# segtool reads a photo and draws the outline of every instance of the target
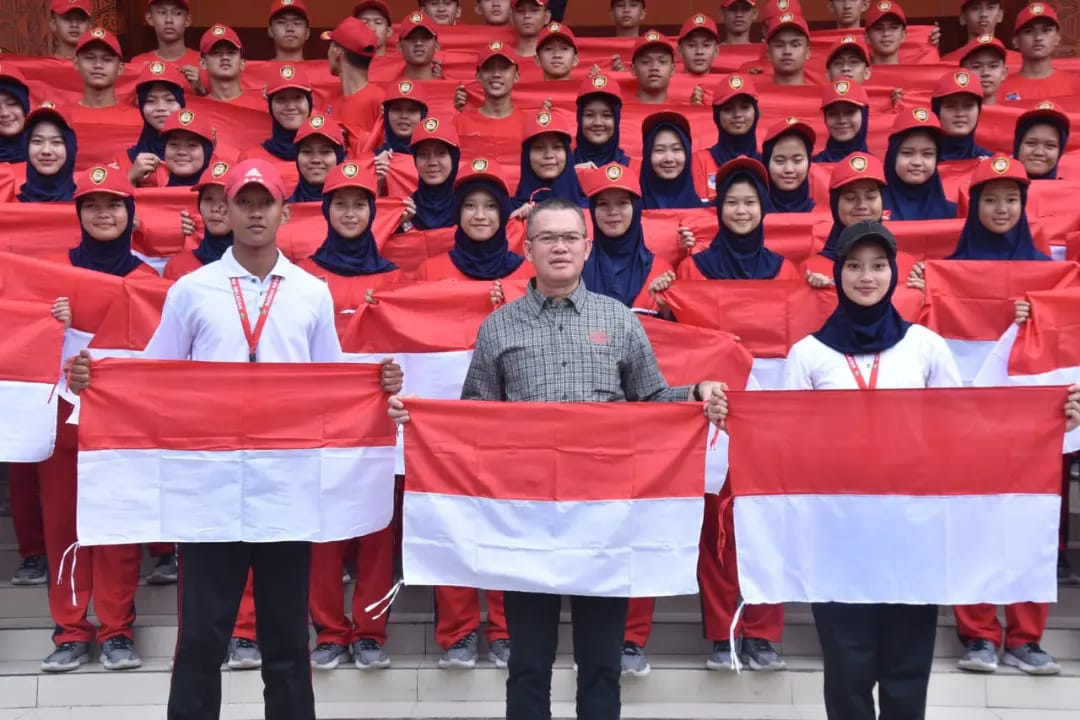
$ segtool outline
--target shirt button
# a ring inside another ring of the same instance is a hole
[[[558,325],[558,330],[561,332],[563,329],[563,325],[559,324],[561,325]]]
[[[568,363],[567,361],[562,361],[561,365],[563,366],[561,367],[567,367]]]
[[[568,400],[568,396],[567,394],[563,394],[562,396],[562,400],[564,401]]]

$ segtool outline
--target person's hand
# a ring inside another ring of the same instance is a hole
[[[179,68],[180,73],[187,79],[193,90],[195,90],[196,94],[201,96],[207,94],[208,92],[201,83],[201,76],[199,68],[191,65],[184,65]]]
[[[748,74],[755,75],[762,74],[765,70],[760,66],[753,66],[748,70]]]
[[[433,77],[437,79],[444,79],[443,68],[442,62],[438,59],[432,60],[432,66],[431,66]]]
[[[930,33],[928,40],[931,45],[935,47],[939,47],[941,35],[941,30],[939,25],[937,21],[934,21],[934,26]]]
[[[196,228],[194,219],[186,209],[182,209],[180,212],[180,223],[182,235],[186,237],[190,237],[195,235]]]
[[[696,237],[692,230],[684,226],[680,226],[677,230],[679,247],[684,250],[689,254],[692,251],[696,244]]]
[[[90,386],[90,373],[91,357],[87,349],[82,349],[79,354],[68,361],[68,370],[67,381],[69,389],[76,395]]]
[[[402,425],[410,421],[409,414],[401,397],[397,395],[391,395],[388,399],[389,408],[388,413],[391,419],[398,425]]]
[[[662,306],[667,304],[659,294],[667,290],[671,285],[676,277],[674,272],[669,270],[655,278],[648,286],[648,291],[658,305]]]
[[[1074,384],[1069,387],[1069,394],[1064,408],[1067,421],[1066,428],[1066,432],[1070,432],[1080,427],[1080,384]]]
[[[704,90],[701,85],[696,85],[690,97],[690,105],[704,105]]]
[[[551,112],[553,108],[553,104],[552,99],[549,97],[543,100],[540,107],[544,111]]]
[[[395,362],[392,357],[385,357],[380,362],[380,384],[383,391],[394,396],[402,390],[404,375],[401,366]]]
[[[594,170],[598,168],[595,163],[591,161],[586,161],[586,162],[575,164],[575,170]]]
[[[156,170],[161,161],[157,156],[152,153],[144,153],[138,153],[132,163],[131,168],[128,173],[129,180],[134,184],[139,183]]]
[[[914,263],[907,279],[907,286],[925,292],[925,265],[922,261]]]
[[[527,218],[532,208],[532,203],[526,203],[511,213],[508,219],[523,219]]]
[[[1016,315],[1015,316],[1015,324],[1020,325],[1027,321],[1030,316],[1031,306],[1030,302],[1022,299],[1015,300]]]
[[[65,329],[70,328],[72,320],[72,316],[69,299],[68,297],[57,297],[51,311],[53,318],[62,323]]]
[[[818,273],[807,271],[806,276],[807,281],[810,286],[816,289],[820,289],[828,287],[834,284],[833,280],[825,275]]]
[[[417,212],[417,208],[415,202],[411,196],[403,198],[403,203],[404,207],[402,211],[401,222],[404,224],[410,222]]]
[[[456,88],[454,93],[453,104],[454,108],[460,113],[467,106],[468,96],[464,84],[459,83]]]
[[[899,105],[902,100],[904,96],[904,92],[902,88],[896,88],[892,90],[890,97],[891,104],[894,109]]]
[[[727,387],[726,383],[715,381],[702,381],[696,385],[697,391],[704,400],[703,410],[709,421],[722,429],[726,429],[726,420],[728,413],[728,406],[726,393]]]
[[[594,63],[588,70],[588,76],[591,78],[604,73],[598,63]]]
[[[374,289],[369,288],[365,292],[364,300],[366,304],[373,305],[377,305],[379,301],[375,298],[374,293]]]
[[[613,54],[611,60],[612,69],[617,72],[625,72],[626,68],[619,54]]]
[[[393,155],[393,151],[388,149],[375,156],[374,161],[374,172],[379,180],[384,181],[388,175],[390,170],[391,162]]]
[[[493,283],[490,290],[490,298],[493,306],[497,306],[501,304],[505,301],[505,297],[503,289],[502,290],[501,280],[497,279]]]

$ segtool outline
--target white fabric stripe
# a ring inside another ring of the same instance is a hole
[[[752,388],[748,382],[747,389],[762,389],[772,390],[783,389],[783,374],[785,358],[760,358],[754,357],[751,372],[751,379],[758,387]]]
[[[439,494],[406,492],[403,507],[404,529],[403,558],[404,580],[407,585],[449,585],[502,590],[617,597],[654,597],[697,593],[696,571],[704,498],[690,498],[581,502],[499,500]]]
[[[0,462],[39,462],[52,455],[55,442],[57,414],[57,398],[53,391],[54,387],[48,384],[6,380],[0,381]]]
[[[78,541],[83,545],[159,542],[225,542],[330,541],[362,536],[386,528],[393,514],[393,447],[340,448],[230,451],[100,450],[78,453]]]
[[[971,340],[966,340],[951,338],[944,338],[955,359],[965,386],[970,386],[995,345],[995,341]]]
[[[1002,495],[937,496],[785,495],[736,497],[734,511],[738,571],[743,600],[749,604],[789,602],[819,602],[937,604],[1011,603],[1024,601],[1055,602],[1057,595],[1056,569],[1060,502],[1059,495]]]
[[[131,253],[135,256],[154,269],[159,275],[163,275],[164,269],[171,257],[163,257],[147,255],[137,250],[132,249]]]

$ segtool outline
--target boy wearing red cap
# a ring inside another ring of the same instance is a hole
[[[1055,71],[1051,60],[1061,40],[1058,16],[1052,6],[1043,2],[1032,2],[1017,15],[1012,42],[1023,58],[1019,72],[1006,78],[999,87],[999,97],[1006,101],[1036,100],[1049,97],[1080,94],[1080,82],[1073,73]]]
[[[307,8],[301,0],[273,0],[270,8],[268,20],[268,34],[275,47],[274,61],[294,63],[304,61],[304,46],[310,36],[310,28]]]
[[[400,25],[398,43],[398,49],[405,63],[401,78],[417,81],[441,79],[441,74],[435,74],[435,56],[438,49],[437,30],[430,18],[419,9],[409,14]]]
[[[836,19],[838,29],[859,29],[862,16],[869,8],[869,0],[826,0],[829,11]]]
[[[635,46],[630,69],[631,75],[638,81],[637,100],[644,104],[662,104],[667,102],[669,85],[674,74],[674,49],[669,40],[657,31],[649,30],[639,40]]]
[[[535,56],[538,39],[543,29],[550,22],[550,13],[547,9],[547,0],[513,0],[512,24],[516,33],[517,41],[515,52],[519,57],[528,58]]]
[[[155,50],[137,55],[131,59],[131,63],[146,63],[157,60],[176,65],[192,84],[198,81],[199,53],[185,46],[185,32],[191,22],[188,0],[150,0],[145,16],[145,21],[154,31],[157,43]]]
[[[722,22],[724,29],[724,37],[722,44],[726,45],[747,44],[751,43],[750,32],[752,26],[757,17],[757,11],[753,0],[723,0],[718,15],[718,22]]]
[[[97,27],[83,34],[77,43],[74,64],[83,79],[83,97],[78,104],[87,108],[108,108],[117,105],[115,85],[124,68],[119,42],[113,34],[103,28]]]
[[[75,50],[79,37],[90,29],[93,8],[91,0],[52,0],[50,4],[49,27],[55,45],[53,57],[61,59],[72,59],[75,55]]]
[[[805,21],[801,16],[790,13],[785,13],[775,18],[766,35],[766,55],[772,65],[773,73],[773,83],[777,85],[805,85],[805,65],[810,56],[809,29]]]
[[[959,13],[959,24],[966,30],[968,43],[984,35],[994,36],[998,25],[1005,19],[1002,0],[964,0],[961,5]],[[949,59],[947,55],[945,59]]]
[[[719,31],[714,21],[703,13],[697,13],[690,17],[681,28],[677,47],[684,71],[693,76],[704,77],[710,73],[713,62],[718,55],[719,47]]]
[[[374,31],[362,21],[354,17],[347,17],[332,30],[323,36],[331,42],[328,55],[331,74],[339,77],[341,96],[330,104],[330,112],[337,121],[351,128],[353,134],[362,135],[368,133],[376,124],[380,116],[383,91],[381,87],[369,82],[368,75],[378,47],[378,39]]]
[[[890,0],[877,0],[866,13],[866,38],[872,51],[872,62],[877,65],[900,64],[900,49],[906,38],[906,17],[900,5]]]
[[[831,82],[846,78],[862,84],[870,78],[870,51],[858,36],[852,35],[845,35],[832,47],[826,60],[826,77]]]
[[[983,105],[997,104],[999,88],[1008,74],[1007,59],[1007,51],[1003,43],[991,35],[982,35],[968,43],[960,52],[959,64],[979,80],[983,93]]]
[[[377,46],[376,56],[381,57],[386,55],[386,45],[393,32],[392,22],[388,6],[381,0],[362,0],[354,6],[353,15],[374,31],[377,41]]]
[[[513,105],[512,90],[519,77],[517,61],[514,55],[503,42],[496,40],[490,42],[480,53],[476,75],[484,94],[484,102],[478,108],[466,108],[464,97],[458,108],[461,112],[453,121],[466,157],[479,154],[494,158],[515,157],[520,153],[522,120]],[[478,149],[479,153],[470,153],[470,149]]]
[[[615,30],[614,37],[638,37],[641,33],[641,27],[646,17],[645,0],[611,0],[611,15]]]
[[[433,20],[437,25],[444,26],[451,26],[456,25],[461,15],[461,6],[459,0],[419,0],[419,8]]]
[[[475,11],[481,18],[485,25],[498,26],[505,26],[511,24],[511,0],[476,0],[475,7]]]
[[[242,44],[238,34],[230,27],[218,23],[207,29],[200,40],[200,67],[206,71],[208,82],[206,94],[209,99],[265,111],[266,101],[261,93],[245,91],[242,86],[241,76],[245,69]]]
[[[579,62],[578,51],[576,45],[576,39],[569,27],[561,23],[550,23],[544,29],[538,39],[535,59],[543,73],[544,82],[570,80],[572,72]]]

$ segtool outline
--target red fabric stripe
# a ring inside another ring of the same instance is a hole
[[[395,444],[396,431],[387,414],[385,396],[378,384],[379,366],[368,364],[303,364],[189,362],[107,359],[92,363],[92,386],[82,394],[79,440],[81,450],[126,449],[225,450],[251,449],[256,450],[387,446]]]
[[[65,296],[69,298],[73,315],[72,327],[87,332],[94,333],[114,299],[122,293],[123,278],[71,266],[65,256],[51,261],[43,259],[22,257],[11,253],[0,253],[0,298],[46,302],[51,307],[57,297]]]
[[[4,332],[0,334],[0,380],[46,383],[53,384],[57,381],[63,338],[63,325],[51,316],[52,303],[14,301],[0,298],[0,314],[4,319]]]
[[[1010,375],[1033,375],[1060,369],[1080,366],[1080,287],[1075,286],[1056,290],[1028,293],[1027,298],[1032,307],[1028,321],[1021,325],[1010,355],[1008,371]]]
[[[290,219],[280,227],[277,237],[277,244],[285,256],[294,261],[309,257],[321,246],[327,236],[327,225],[319,202],[290,204]],[[381,252],[386,254],[386,242],[401,223],[401,212],[404,206],[401,198],[379,198],[376,202],[376,211],[372,231]],[[395,261],[391,254],[387,254],[388,259]]]
[[[513,403],[408,399],[411,421],[405,427],[406,492],[436,493],[507,500],[559,501],[586,501],[701,497],[704,485],[704,456],[707,424],[697,403]]]
[[[642,315],[640,319],[656,355],[659,366],[667,382],[672,385],[688,385],[707,379],[723,381],[732,389],[744,389],[752,367],[753,358],[734,335],[726,332],[667,321]]]
[[[734,495],[833,494],[937,496],[1015,493],[1059,494],[1064,416],[1062,409],[1067,391],[1062,387],[903,390],[731,392],[729,420],[731,481]]]
[[[104,315],[90,344],[90,348],[104,348],[116,350],[143,350],[158,327],[165,298],[172,281],[152,276],[126,278],[119,293]]]

